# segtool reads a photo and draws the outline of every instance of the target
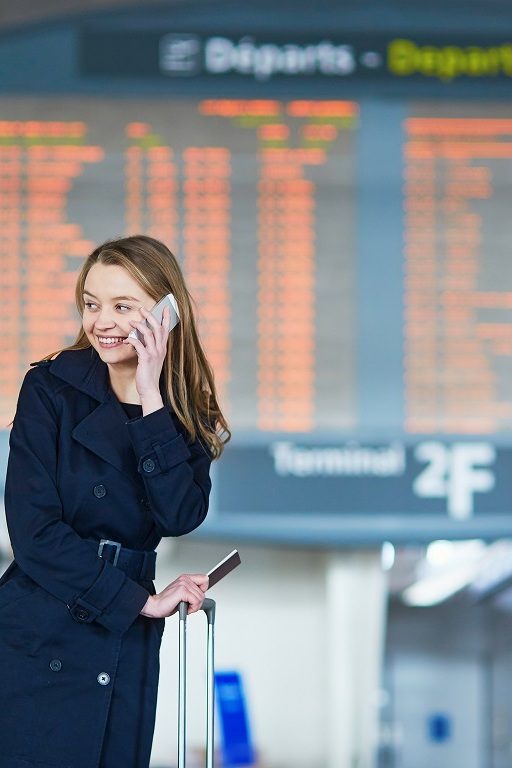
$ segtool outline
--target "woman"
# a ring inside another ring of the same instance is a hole
[[[183,575],[156,595],[153,583],[156,547],[163,536],[179,536],[196,528],[206,517],[210,487],[209,468],[230,435],[217,401],[212,374],[198,339],[189,295],[176,259],[162,243],[143,235],[103,243],[88,257],[77,279],[76,300],[83,326],[73,346],[47,357],[28,372],[22,386],[11,435],[5,494],[6,516],[15,558],[0,580],[0,768],[145,768],[149,763],[154,724],[159,670],[159,651],[165,620],[182,600],[189,602],[189,612],[200,610],[209,579],[203,574]],[[170,333],[167,309],[159,326],[148,310],[167,293],[175,294],[181,320]]]

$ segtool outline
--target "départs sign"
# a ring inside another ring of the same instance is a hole
[[[273,41],[257,40],[251,36],[220,36],[202,37],[196,34],[173,33],[162,36],[159,42],[159,67],[162,74],[172,77],[187,77],[201,75],[218,76],[235,75],[265,81],[275,77],[307,77],[348,78],[352,76],[432,79],[445,82],[463,78],[471,80],[511,78],[512,74],[512,43],[506,40],[498,41],[419,41],[407,38],[371,39],[360,37],[337,41],[327,37],[312,41]]]
[[[243,37],[237,40],[222,36],[207,37],[203,39],[194,34],[167,34],[160,40],[159,59],[161,71],[171,76],[192,76],[200,74],[217,75],[229,74],[250,76],[257,80],[267,80],[278,75],[290,76],[305,75],[313,76],[319,75],[344,77],[353,73],[356,68],[356,64],[353,47],[349,45],[333,43],[329,40],[322,40],[316,43],[298,44],[257,43],[253,38]],[[381,64],[380,56],[368,52],[367,63]]]

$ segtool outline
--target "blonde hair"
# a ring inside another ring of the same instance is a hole
[[[180,314],[180,322],[169,336],[168,349],[162,372],[168,401],[180,422],[184,425],[192,441],[197,438],[207,446],[213,458],[218,458],[231,435],[229,428],[218,404],[213,372],[200,342],[196,327],[191,297],[186,287],[183,275],[176,258],[162,242],[145,235],[135,235],[124,238],[107,241],[95,249],[87,258],[78,276],[75,291],[76,304],[81,317],[84,309],[83,291],[86,278],[92,266],[97,263],[124,267],[133,278],[156,302],[169,292],[175,296]],[[49,360],[61,351],[87,349],[91,345],[82,327],[74,344],[44,357]]]

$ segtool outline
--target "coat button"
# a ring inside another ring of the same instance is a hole
[[[143,469],[146,473],[150,473],[154,471],[155,467],[155,462],[151,459],[145,459],[142,465]]]
[[[104,485],[103,484],[99,484],[95,486],[94,485],[93,492],[96,498],[102,498],[106,495],[107,491]]]
[[[89,617],[89,612],[82,608],[80,608],[76,611],[75,615],[78,620],[83,621],[87,621]]]
[[[101,672],[97,677],[97,681],[100,685],[105,686],[109,684],[110,680],[110,675],[105,672]]]
[[[62,666],[62,662],[58,659],[52,659],[50,662],[49,666],[52,671],[57,672],[61,670]]]

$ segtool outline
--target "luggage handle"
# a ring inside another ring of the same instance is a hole
[[[207,666],[206,705],[206,758],[205,762],[206,768],[214,768],[214,630],[216,602],[209,598],[205,598],[202,607],[207,619]],[[186,632],[188,608],[188,603],[181,601],[179,605],[179,675],[178,708],[178,768],[185,768],[186,758]]]

